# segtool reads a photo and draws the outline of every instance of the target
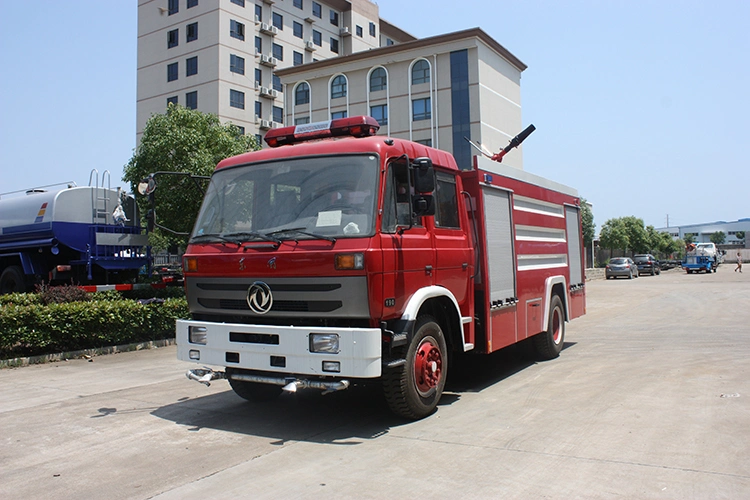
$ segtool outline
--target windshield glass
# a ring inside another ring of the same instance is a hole
[[[193,239],[203,241],[229,239],[241,241],[260,240],[269,241],[289,239],[327,239],[368,236],[374,232],[375,207],[378,190],[379,161],[375,155],[342,155],[326,157],[283,159],[271,162],[221,169],[213,175],[192,233]]]

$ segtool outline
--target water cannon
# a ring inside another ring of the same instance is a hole
[[[494,161],[501,162],[503,157],[509,152],[520,145],[535,129],[535,125],[531,124],[529,126],[511,140],[507,146],[499,152],[495,154],[493,154],[488,151],[479,143],[475,143],[466,137],[463,138],[485,156]]]

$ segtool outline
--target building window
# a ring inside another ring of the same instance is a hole
[[[371,73],[370,78],[370,91],[372,92],[386,90],[387,86],[387,74],[385,68],[377,68]]]
[[[198,105],[198,98],[197,91],[192,91],[185,94],[185,107],[191,109],[197,109]]]
[[[255,105],[254,107],[255,111],[255,115],[260,118],[262,115],[262,102],[258,101],[255,101]]]
[[[241,57],[234,54],[230,54],[230,70],[231,72],[243,75],[245,74],[245,59]]]
[[[245,94],[242,92],[236,90],[230,89],[230,106],[241,109],[245,109]]]
[[[273,26],[274,26],[280,30],[283,30],[283,17],[282,15],[275,12],[272,15],[272,22]]]
[[[190,42],[198,39],[198,23],[196,22],[194,23],[188,24],[186,27],[186,42]]]
[[[428,96],[428,98],[414,99],[412,102],[412,107],[413,121],[418,121],[427,120],[431,119],[431,100]]]
[[[262,147],[262,138],[260,134],[256,134],[255,137],[256,143],[258,147]]]
[[[310,123],[310,119],[309,116],[304,116],[302,117],[296,117],[294,123],[295,125],[299,125],[306,124]]]
[[[179,11],[179,0],[168,0],[168,15],[172,15],[178,13]]]
[[[235,20],[230,20],[230,36],[244,41],[245,37],[245,25]]]
[[[339,26],[339,13],[333,10],[330,10],[330,23],[335,26]]]
[[[340,111],[338,112],[332,112],[331,115],[331,119],[335,119],[346,118],[347,116],[347,112],[345,111]]]
[[[347,94],[347,82],[346,77],[342,75],[338,75],[332,80],[331,87],[331,97],[332,99],[345,97]]]
[[[295,105],[299,105],[306,104],[310,102],[310,87],[308,83],[304,82],[298,85],[295,90]]]
[[[260,85],[262,81],[262,72],[260,68],[255,68],[254,72],[255,76],[255,81],[256,85]]]
[[[362,26],[357,25],[356,28],[356,35],[361,38],[362,36],[363,38],[363,30]]]
[[[312,30],[313,36],[313,43],[317,46],[322,46],[322,33],[316,30]]]
[[[422,59],[417,61],[412,68],[412,85],[415,85],[430,82],[430,69],[429,64],[426,60]]]
[[[322,8],[320,3],[313,1],[312,4],[312,12],[313,16],[317,17],[322,19]]]
[[[167,69],[167,81],[169,82],[174,81],[178,79],[178,63],[176,62],[174,63],[168,64]]]
[[[256,21],[260,22],[261,20],[262,22],[262,6],[257,4],[255,6],[255,13]]]
[[[274,57],[280,61],[283,61],[283,46],[279,45],[280,44],[273,43],[272,46],[272,53],[273,57]]]
[[[190,76],[198,74],[198,58],[199,57],[195,56],[190,58],[186,59],[186,76]]]
[[[386,46],[390,46],[394,45],[394,41],[392,39],[388,38],[386,40]]]
[[[177,96],[174,96],[167,98],[167,105],[168,107],[170,103],[171,104],[177,105],[178,103],[178,98]]]
[[[303,9],[303,0],[293,0],[293,6],[300,9]]]
[[[303,38],[303,26],[300,22],[293,21],[293,35],[298,38]]]
[[[273,121],[279,123],[283,123],[283,107],[273,106]]]
[[[388,121],[388,106],[384,104],[385,105],[376,105],[370,107],[370,116],[376,119],[380,125],[387,125]]]
[[[198,6],[199,2],[199,0],[187,0],[187,9]]]
[[[293,65],[295,66],[303,64],[303,54],[299,52],[295,51],[293,53]]]
[[[178,46],[179,40],[179,29],[175,29],[168,32],[168,48],[172,48]]]
[[[280,77],[274,74],[272,78],[272,88],[280,92],[283,90],[282,83]]]
[[[242,7],[245,7],[245,0],[230,0],[231,2]]]
[[[375,37],[376,35],[376,27],[374,23],[370,21],[369,26],[369,32],[370,36]]]
[[[425,146],[432,147],[432,139],[430,138],[426,139],[422,139],[413,141],[420,144],[421,144]]]
[[[244,136],[245,134],[245,127],[241,126],[237,126],[237,127],[239,134],[239,135]]]
[[[256,54],[261,54],[262,52],[262,41],[261,37],[257,36],[255,36],[255,46]]]
[[[339,52],[339,43],[338,39],[331,37],[330,40],[330,45],[331,51],[338,54]]]

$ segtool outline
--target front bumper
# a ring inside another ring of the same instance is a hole
[[[364,378],[375,378],[381,376],[382,364],[382,331],[378,328],[292,327],[222,323],[188,320],[176,320],[177,359],[203,364],[277,373],[313,376]],[[311,333],[339,335],[339,353],[311,353],[309,337]],[[190,326],[206,328],[206,345],[189,343],[189,330]],[[335,372],[322,370],[325,362],[328,367],[331,362],[338,362],[340,369]]]

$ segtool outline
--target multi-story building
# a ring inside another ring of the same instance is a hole
[[[278,126],[283,122],[283,87],[276,72],[280,69],[414,40],[414,36],[379,18],[378,5],[368,0],[138,0],[137,138],[141,137],[145,124],[152,114],[164,112],[169,102],[215,114],[224,122],[231,121],[248,134],[262,135],[265,130]]]
[[[690,234],[694,242],[701,243],[710,242],[711,235],[717,232],[724,232],[726,240],[723,246],[745,247],[749,248],[750,238],[746,237],[750,234],[750,218],[744,218],[736,221],[722,221],[657,228],[656,231],[669,233],[674,238],[685,239],[686,235]]]
[[[451,152],[461,168],[471,168],[474,151],[465,137],[480,143],[493,152],[499,151],[522,129],[520,81],[525,64],[479,28],[420,39],[284,69],[277,72],[284,86],[286,125],[301,124],[348,116],[369,115],[377,119],[381,125],[380,134],[416,141]],[[519,151],[506,156],[504,163],[522,169],[522,156]]]

